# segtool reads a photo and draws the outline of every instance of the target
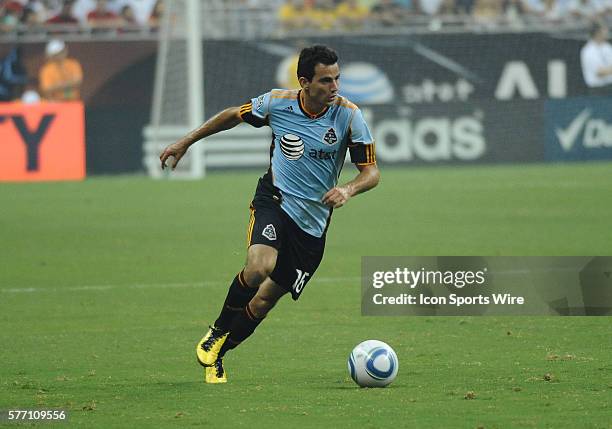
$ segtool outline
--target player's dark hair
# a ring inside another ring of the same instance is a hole
[[[315,73],[315,64],[332,65],[338,62],[338,57],[335,51],[323,45],[316,45],[302,49],[299,56],[297,71],[298,80],[301,76],[305,78],[309,81],[312,81]]]

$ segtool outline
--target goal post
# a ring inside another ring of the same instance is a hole
[[[158,49],[150,123],[143,130],[143,164],[149,176],[156,178],[173,177],[171,178],[197,179],[205,176],[204,145],[194,145],[181,161],[175,172],[171,174],[164,173],[160,168],[159,155],[165,147],[201,124],[204,118],[203,59],[201,20],[201,0],[166,0],[166,6],[159,32]]]

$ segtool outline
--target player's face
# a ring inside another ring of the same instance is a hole
[[[308,94],[312,101],[321,105],[329,105],[333,103],[337,95],[339,88],[340,71],[337,63],[330,65],[325,65],[320,63],[315,65],[315,73],[311,82],[308,83]]]

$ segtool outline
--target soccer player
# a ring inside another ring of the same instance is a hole
[[[196,346],[197,361],[205,367],[205,380],[209,383],[223,383],[228,380],[223,365],[224,354],[248,338],[280,298],[288,293],[297,300],[320,264],[324,250],[327,231],[333,210],[346,204],[351,197],[375,187],[379,181],[373,139],[358,107],[338,94],[340,74],[336,52],[324,46],[318,45],[301,50],[297,71],[301,90],[273,90],[251,100],[242,106],[227,108],[175,143],[168,146],[160,156],[162,170],[173,156],[173,170],[190,145],[201,139],[244,122],[256,127],[269,126],[272,130],[273,138],[270,150],[270,165],[266,174],[260,178],[250,207],[251,213],[247,234],[247,264],[233,280],[218,318]],[[347,150],[359,172],[354,179],[342,185],[337,184]]]

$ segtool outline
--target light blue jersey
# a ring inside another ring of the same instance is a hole
[[[352,162],[361,165],[375,164],[374,143],[371,133],[363,118],[361,111],[352,103],[339,95],[334,103],[321,113],[315,116],[306,111],[301,100],[301,92],[297,90],[273,90],[254,99],[241,107],[240,114],[243,120],[257,127],[267,125],[271,127],[273,135],[270,170],[273,183],[282,193],[282,209],[306,232],[319,238],[325,233],[332,210],[321,202],[324,195],[337,184],[347,150],[350,151]]]

